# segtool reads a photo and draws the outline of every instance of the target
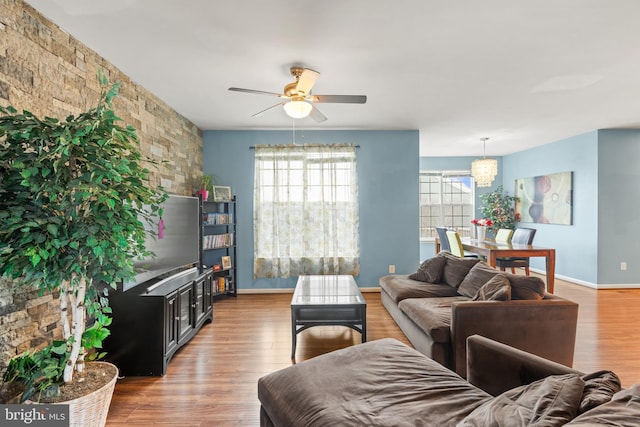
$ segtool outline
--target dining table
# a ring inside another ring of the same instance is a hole
[[[546,282],[547,292],[554,293],[555,261],[555,249],[525,244],[513,243],[500,243],[490,240],[478,240],[471,238],[461,238],[463,249],[466,251],[475,253],[486,259],[488,264],[495,268],[497,258],[520,257],[524,257],[528,258],[535,257],[544,257],[546,265]],[[436,253],[439,253],[439,240],[436,238]]]

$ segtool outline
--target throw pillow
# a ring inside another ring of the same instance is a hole
[[[511,285],[512,299],[515,300],[540,300],[544,298],[546,286],[543,280],[538,277],[530,276],[513,275],[509,274],[508,277]]]
[[[477,264],[480,260],[476,258],[461,258],[447,252],[442,252],[443,256],[446,260],[446,263],[443,269],[441,281],[453,287],[458,288],[463,280],[469,272],[473,266]]]
[[[638,426],[638,414],[640,414],[640,384],[635,384],[630,387],[615,394],[611,400],[578,416],[568,424],[568,426],[579,427],[609,426],[614,427],[629,426],[627,427]]]
[[[584,385],[584,381],[576,374],[566,374],[568,375],[551,376],[527,385],[510,390],[485,403],[477,408],[458,424],[458,426],[527,426],[534,425],[547,427],[564,425],[577,415]]]
[[[417,271],[409,276],[410,279],[430,283],[439,283],[441,279],[443,269],[446,262],[446,258],[442,256],[437,256],[432,258],[425,260],[419,267]]]
[[[614,372],[603,370],[586,375],[582,377],[585,383],[582,399],[580,404],[579,413],[583,413],[611,400],[614,394],[621,390],[621,383],[619,378]]]
[[[507,277],[501,274],[497,274],[483,285],[472,299],[474,301],[487,301],[491,300],[498,301],[507,301],[511,299],[511,288],[510,283]]]
[[[458,293],[465,296],[472,298],[476,295],[479,289],[487,282],[498,274],[500,274],[500,271],[495,269],[483,262],[477,262],[470,270],[458,287]]]

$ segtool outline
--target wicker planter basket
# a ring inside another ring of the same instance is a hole
[[[87,395],[82,397],[61,403],[69,405],[70,417],[70,427],[105,427],[107,416],[115,385],[118,375],[118,370],[116,366],[107,362],[90,362],[93,364],[109,365],[112,369],[113,373],[113,377],[109,382],[99,389],[94,391]]]

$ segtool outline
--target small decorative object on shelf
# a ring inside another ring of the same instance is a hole
[[[203,175],[201,178],[201,185],[200,189],[195,193],[201,197],[203,201],[207,201],[210,193],[211,193],[213,188],[213,184],[215,180],[213,176],[209,175]]]
[[[230,187],[213,187],[213,201],[201,201],[201,231],[201,259],[202,267],[209,266],[213,275],[212,292],[214,296],[223,295],[237,296],[237,272],[235,230],[236,232],[236,197],[230,195]]]
[[[221,260],[222,264],[222,268],[226,270],[230,269],[232,265],[231,262],[231,257],[229,256],[222,256]]]
[[[218,202],[230,202],[231,200],[231,189],[230,187],[220,186],[214,186],[213,189],[213,201]]]

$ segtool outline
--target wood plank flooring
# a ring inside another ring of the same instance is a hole
[[[291,336],[289,306],[292,294],[268,294],[252,295],[242,294],[235,298],[227,298],[216,301],[214,305],[214,323],[205,325],[195,338],[174,356],[164,377],[129,377],[118,381],[107,421],[108,427],[139,426],[174,426],[189,427],[222,426],[250,427],[259,425],[259,403],[257,399],[257,381],[259,377],[290,365]],[[580,307],[574,367],[585,372],[601,369],[611,369],[620,376],[625,387],[640,381],[640,290],[602,290],[598,291],[556,280],[556,294],[578,302]],[[347,327],[313,327],[299,334],[296,359],[300,361],[343,347],[360,343],[360,335]],[[367,303],[368,341],[392,336],[408,344],[407,340],[382,306],[379,293],[364,293]]]

